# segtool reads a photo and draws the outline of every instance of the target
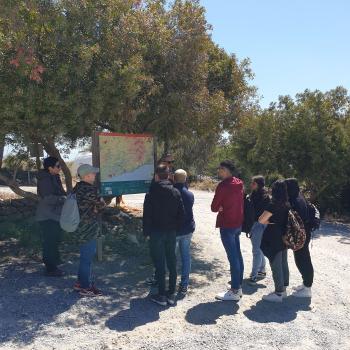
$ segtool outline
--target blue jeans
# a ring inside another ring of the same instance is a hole
[[[220,228],[221,239],[227,255],[230,264],[231,280],[231,289],[237,289],[241,288],[243,282],[244,266],[243,259],[240,247],[240,241],[241,227],[236,228]]]
[[[78,279],[80,283],[81,288],[90,288],[93,282],[92,279],[92,266],[93,258],[95,257],[97,248],[97,240],[92,240],[80,246],[80,259],[78,275]]]
[[[266,263],[264,255],[261,250],[260,248],[263,235],[266,225],[264,225],[258,222],[255,222],[251,230],[251,239],[252,247],[253,259],[251,277],[256,277],[259,271],[260,272],[265,272]]]
[[[191,259],[190,246],[193,233],[190,233],[190,234],[177,237],[177,245],[179,249],[181,258],[181,281],[180,283],[182,287],[188,287],[189,283],[189,278],[191,267]]]

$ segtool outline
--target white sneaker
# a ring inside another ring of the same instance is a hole
[[[292,288],[294,291],[298,291],[303,289],[304,287],[304,285],[299,285],[301,286],[297,286]]]
[[[283,294],[279,295],[274,292],[271,293],[263,296],[262,299],[269,302],[281,303],[283,300]]]
[[[292,295],[293,297],[304,298],[310,298],[312,297],[312,293],[311,288],[303,286],[304,287],[298,290],[295,290],[293,294]]]
[[[216,297],[217,300],[228,301],[239,301],[241,297],[241,291],[239,290],[235,292],[231,291],[233,290],[228,290],[228,291],[217,294]]]

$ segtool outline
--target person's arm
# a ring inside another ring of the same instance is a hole
[[[178,202],[177,219],[177,229],[178,231],[181,230],[182,226],[183,226],[185,217],[185,210],[183,202],[180,194],[179,194],[178,198]]]
[[[149,236],[151,232],[152,218],[152,205],[151,201],[150,194],[146,194],[143,207],[143,233],[145,237]]]
[[[39,184],[38,185],[38,193],[40,196],[43,203],[49,206],[53,206],[57,205],[61,202],[63,201],[64,197],[63,195],[59,195],[55,194],[54,187],[53,188],[52,180],[48,177],[41,179]]]
[[[270,212],[266,210],[265,210],[259,218],[259,223],[266,225],[269,224],[269,220],[273,214]]]
[[[218,212],[222,209],[222,205],[223,195],[222,190],[220,185],[220,183],[216,189],[215,193],[211,206],[211,211],[214,212]]]

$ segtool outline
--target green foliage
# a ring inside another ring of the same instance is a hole
[[[160,0],[137,1],[131,0],[95,0],[73,1],[69,0],[49,1],[36,0],[30,1],[20,0],[15,2],[5,1],[0,6],[0,120],[3,130],[16,136],[15,140],[23,143],[40,142],[49,154],[57,157],[73,146],[81,139],[91,136],[92,131],[98,129],[122,132],[150,132],[155,134],[165,150],[175,149],[182,140],[207,140],[210,144],[204,155],[205,160],[224,130],[231,128],[252,102],[256,90],[248,85],[252,76],[247,59],[240,62],[215,45],[209,35],[210,25],[206,22],[204,8],[195,0],[177,0],[171,3]],[[70,176],[68,167],[63,167],[66,176]]]
[[[297,177],[311,193],[313,199],[319,202],[323,209],[340,211],[340,199],[343,189],[349,182],[350,156],[349,152],[350,142],[350,98],[344,88],[339,87],[334,90],[324,93],[317,91],[312,92],[307,90],[303,93],[297,95],[295,101],[288,97],[280,97],[278,104],[274,104],[264,111],[241,119],[239,126],[232,137],[233,154],[250,173],[254,174],[261,173],[273,178],[277,174],[286,177]]]

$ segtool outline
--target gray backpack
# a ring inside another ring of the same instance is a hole
[[[80,217],[79,210],[77,202],[76,194],[74,193],[70,193],[67,197],[63,206],[60,218],[60,225],[63,230],[67,232],[71,233],[76,231],[79,225],[80,221]]]

